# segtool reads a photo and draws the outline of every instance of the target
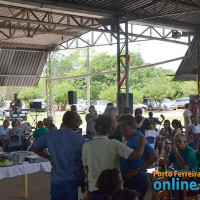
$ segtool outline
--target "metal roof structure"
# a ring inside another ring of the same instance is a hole
[[[183,59],[175,75],[174,80],[177,81],[189,81],[191,80],[196,81],[197,79],[197,74],[198,56],[198,41],[197,37],[194,37],[189,48],[186,53],[185,56],[189,56],[189,59]],[[199,53],[199,59],[200,57],[200,51]]]
[[[34,51],[34,49],[28,51],[24,51],[25,49],[18,48],[13,46],[11,50],[11,48],[4,49],[4,51],[0,51],[0,85],[3,86],[37,86],[38,82],[39,82],[39,78],[42,73],[46,60],[48,54],[44,52]]]
[[[195,0],[121,0],[47,0],[0,0],[0,44],[3,54],[7,54],[7,59],[0,57],[4,60],[0,61],[0,72],[3,73],[0,81],[0,85],[37,85],[38,80],[27,76],[40,76],[42,72],[42,63],[44,67],[44,59],[46,59],[46,54],[51,51],[57,49],[59,45],[78,37],[90,31],[106,32],[115,36],[116,32],[114,27],[117,22],[129,21],[131,23],[168,28],[182,31],[182,35],[196,35],[200,26],[200,2]],[[9,61],[15,53],[20,54],[18,64],[15,62],[9,65],[8,71],[3,71],[5,68],[4,61]],[[19,78],[19,71],[24,72],[27,77]],[[34,62],[35,71],[33,70],[32,58]],[[36,51],[43,56],[36,56]],[[145,35],[140,34],[140,37],[148,37]],[[22,52],[17,53],[19,47]],[[161,38],[166,40],[166,35]],[[122,35],[125,32],[121,31]],[[13,69],[20,69],[16,71]],[[10,77],[6,77],[8,74]]]

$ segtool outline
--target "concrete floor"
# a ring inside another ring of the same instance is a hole
[[[28,200],[49,200],[50,198],[50,173],[42,172],[36,172],[38,173],[30,174],[28,176],[28,187],[29,193]],[[16,177],[1,179],[0,182],[0,200],[20,200],[24,199],[24,176],[16,176]]]

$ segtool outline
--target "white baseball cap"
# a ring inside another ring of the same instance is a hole
[[[53,117],[52,116],[48,116],[47,119],[53,121]]]

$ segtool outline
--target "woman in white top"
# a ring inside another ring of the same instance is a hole
[[[193,147],[196,150],[198,150],[200,145],[200,124],[198,122],[198,117],[193,115],[191,117],[192,123],[189,127],[190,142],[189,146]],[[194,142],[194,144],[191,143]]]

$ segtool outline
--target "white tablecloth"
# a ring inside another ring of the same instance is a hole
[[[33,163],[31,164],[28,162],[23,162],[25,163],[15,165],[10,167],[0,167],[0,179],[6,178],[8,177],[12,177],[20,175],[36,173],[36,172],[41,171],[50,172],[51,170],[51,166],[50,162]]]

